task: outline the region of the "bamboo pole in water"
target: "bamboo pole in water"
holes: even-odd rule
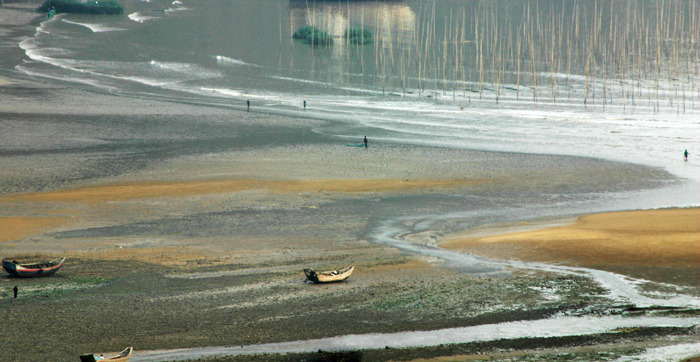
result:
[[[537,72],[536,68],[538,59],[537,58],[537,53],[535,48],[534,37],[534,33],[537,25],[535,20],[534,26],[530,24],[528,31],[528,39],[530,58],[530,65],[532,76],[533,97],[533,101],[537,103],[537,89],[538,85]],[[528,3],[528,18],[530,21],[530,6]]]
[[[636,70],[637,75],[636,84],[640,84],[641,80],[641,65],[640,67],[641,51],[640,42],[636,38],[631,38],[631,44],[633,48],[631,53],[632,59],[630,66],[631,67],[630,71],[633,72]],[[633,34],[643,34],[639,30],[638,16],[638,12],[637,8],[631,9],[631,5],[628,5],[628,12],[632,14],[633,18],[632,19],[631,30],[627,32],[628,40],[632,33]],[[631,90],[632,102],[633,106],[636,106],[636,95],[637,97],[634,80],[632,83]]]
[[[568,99],[570,102],[571,98],[571,60],[573,48],[572,39],[572,35],[575,24],[577,24],[577,5],[576,0],[574,0],[574,3],[572,15],[572,21],[570,21],[570,25],[569,29],[567,33],[567,79],[566,78],[567,85],[567,89]]]
[[[617,43],[615,50],[618,55],[619,79],[621,96],[623,105],[623,110],[626,109],[627,101],[627,96],[625,87],[626,81],[626,61],[627,55],[624,51],[624,39],[620,39]],[[622,35],[618,35],[620,31],[620,24],[616,22],[615,27],[616,37],[620,36]],[[615,13],[615,20],[619,16]]]
[[[364,48],[362,45],[358,43],[359,50],[360,54],[361,72],[363,75],[364,73]],[[360,22],[361,20],[361,30],[364,31],[364,19],[365,21],[364,7],[361,7]]]
[[[415,63],[415,68],[418,75],[417,79],[418,93],[420,98],[420,72],[421,68],[420,66],[421,62],[420,53],[421,55],[420,44],[419,39],[421,31],[421,23],[420,21],[422,13],[422,5],[419,9],[418,17],[416,17],[416,21],[413,27],[413,36],[411,50],[411,54],[414,54],[413,57]]]
[[[416,47],[417,54],[416,58],[418,59],[418,84],[419,98],[421,97],[422,93],[423,82],[422,82],[425,63],[424,52],[424,42],[420,39],[422,34],[425,34],[427,31],[426,21],[419,25],[423,28],[419,31],[419,35],[416,40],[417,44],[417,49]],[[423,35],[422,38],[428,38],[424,35]],[[423,8],[421,8],[421,12],[423,12]]]
[[[693,1],[692,4],[691,14],[691,18],[690,25],[691,23],[690,34],[691,37],[690,42],[690,50],[688,53],[688,62],[689,64],[688,69],[689,77],[691,81],[691,90],[690,95],[691,101],[691,105],[694,109],[694,103],[695,97],[693,96],[695,92],[695,73],[692,71],[695,67],[697,56],[697,50],[695,50],[696,36],[697,27],[696,18],[696,6],[697,2]]]
[[[691,82],[691,92],[690,90],[691,105],[694,109],[694,103],[695,97],[693,96],[695,92],[695,73],[693,72],[696,62],[696,56],[697,52],[695,48],[697,26],[696,21],[696,6],[697,2],[693,1],[692,4],[691,14],[690,43],[690,50],[688,53],[688,70],[689,78]]]
[[[492,65],[492,78],[495,77],[495,91],[496,103],[499,102],[501,81],[502,71],[501,73],[503,41],[499,41],[501,37],[500,34],[500,30],[498,26],[497,16],[495,6],[492,6],[492,18],[493,38]]]
[[[435,47],[431,47],[433,53],[431,58],[433,59],[435,63],[433,66],[433,76],[434,86],[433,95],[436,96],[438,95],[437,91],[438,87],[438,70],[439,66]],[[431,21],[431,39],[430,44],[433,44],[436,36],[436,0],[433,0],[432,12]]]
[[[684,28],[685,22],[684,9],[680,9],[681,5],[685,6],[683,2],[682,4],[677,4],[679,7],[678,13],[680,18],[680,22],[678,34],[679,39],[677,47],[678,47],[676,60],[677,64],[677,76],[681,86],[681,98],[683,111],[685,114],[685,101],[686,103],[685,87],[686,81],[683,73],[687,73],[687,69],[683,70],[683,62],[682,55],[684,52],[683,48],[685,44],[685,37]]]
[[[346,31],[344,35],[345,37],[344,42],[346,58],[346,80],[348,81],[350,80],[351,66],[350,43],[349,31],[351,26],[352,15],[349,1],[346,8],[347,20],[347,26]],[[342,5],[341,0],[337,0],[339,1],[339,8],[342,9]]]
[[[453,100],[456,101],[456,94],[458,85],[461,81],[460,71],[459,67],[461,63],[461,58],[460,60],[462,46],[461,39],[461,13],[457,12],[454,19],[450,22],[453,24],[453,28],[451,36],[452,38],[452,60],[453,64],[451,64],[452,72],[452,82]]]
[[[448,33],[447,18],[445,15],[444,24],[444,29],[442,51],[442,63],[440,72],[442,76],[442,91],[444,97],[446,94],[446,72],[447,64],[448,42]]]
[[[426,32],[424,45],[423,49],[424,53],[423,72],[423,78],[425,79],[424,86],[424,91],[428,92],[427,90],[429,83],[428,75],[431,68],[431,49],[432,29],[433,31],[431,18],[428,18],[425,24],[425,32]],[[426,16],[428,10],[426,7]]]
[[[561,74],[561,65],[562,63],[564,43],[563,44],[564,28],[564,13],[563,10],[557,20],[559,25],[554,27],[559,29],[554,35],[556,36],[556,56],[555,60],[556,64],[553,68],[558,77],[555,80],[556,89],[559,90],[559,82],[558,75]]]
[[[655,43],[656,47],[655,72],[655,110],[659,110],[659,81],[661,70],[661,44],[662,46],[661,36],[663,16],[663,2],[657,2],[657,9],[656,36]]]
[[[516,50],[517,70],[516,74],[517,78],[516,83],[516,99],[519,99],[520,88],[521,70],[521,64],[522,58],[521,54],[522,44],[522,35],[524,31],[524,21],[519,27],[520,30],[517,39]]]
[[[402,91],[404,98],[406,94],[407,80],[406,78],[408,70],[404,68],[407,67],[411,60],[411,56],[410,52],[406,53],[406,47],[407,39],[403,36],[399,36],[399,40],[401,43],[401,77]],[[400,24],[400,30],[402,33],[405,29],[404,17],[401,17]],[[407,58],[406,62],[403,61]],[[404,33],[399,35],[405,35]]]
[[[604,7],[600,6],[600,12],[596,11],[594,20],[595,24],[594,30],[593,45],[593,49],[594,53],[592,55],[592,70],[594,73],[597,68],[597,60],[595,55],[595,51],[598,47],[602,39],[602,18],[603,8]],[[592,91],[592,97],[595,102],[596,89],[595,85],[596,83],[594,80]],[[598,8],[596,1],[596,9]]]
[[[278,3],[278,10],[279,28],[279,39],[280,53],[281,55],[282,45],[282,22],[281,7],[281,3],[282,2]]]
[[[549,35],[551,39],[550,58],[550,70],[551,90],[552,98],[553,102],[556,102],[555,87],[555,63],[556,39],[554,27],[555,27],[555,23],[550,21],[550,28]]]
[[[612,76],[615,77],[615,64],[617,51],[618,38],[615,33],[616,29],[614,26],[617,22],[612,19],[618,15],[614,13],[614,0],[610,0],[610,15],[608,40],[607,44],[604,44],[602,48],[604,48],[606,58],[603,62],[603,69],[605,73],[604,77],[607,78],[607,67],[610,66],[610,71]],[[607,83],[604,79],[603,90],[603,105],[607,104]],[[613,93],[611,90],[610,95],[610,103],[613,104]]]
[[[465,30],[466,20],[465,18],[466,14],[466,10],[464,6],[462,6],[461,11],[459,15],[458,22],[458,32],[457,36],[458,46],[457,64],[455,64],[455,68],[457,72],[456,80],[458,81],[459,86],[455,88],[455,93],[458,88],[461,88],[462,97],[466,99],[465,64],[465,49],[467,44],[465,34],[466,28]]]
[[[645,79],[649,80],[649,73],[650,69],[649,62],[650,51],[651,47],[649,42],[650,36],[649,31],[650,33],[650,28],[646,26],[645,35],[646,33],[645,40],[645,44],[644,49],[645,47],[644,67],[645,75]],[[649,101],[651,101],[651,96],[652,92],[648,88],[647,93]]]
[[[383,57],[380,51],[380,48],[383,44],[383,39],[380,43],[380,38],[384,36],[384,32],[380,28],[379,6],[377,2],[375,5],[375,19],[374,26],[377,32],[376,36],[376,40],[373,46],[375,57],[374,75],[375,77],[379,76],[379,70],[381,67]],[[360,47],[359,43],[357,46]]]
[[[391,14],[387,13],[385,19],[385,27],[387,30],[387,37],[389,45],[389,58],[391,63],[392,75],[395,68],[394,53],[393,43],[394,45],[394,35],[392,31],[391,24],[389,16]],[[386,0],[384,0],[385,2],[384,4],[386,5]]]
[[[501,100],[506,85],[515,83],[517,100],[522,86],[531,86],[533,101],[537,101],[542,90],[539,83],[549,74],[550,97],[554,103],[562,95],[565,73],[568,99],[583,97],[585,104],[600,94],[603,106],[622,101],[623,108],[647,97],[657,111],[664,100],[679,110],[700,94],[696,81],[700,68],[696,66],[700,50],[695,47],[698,35],[697,2],[660,1],[650,10],[636,1],[582,2],[575,0],[562,8],[556,5],[541,7],[534,1],[523,6],[521,16],[510,17],[510,8],[502,9],[493,4],[479,3],[463,5],[461,11],[452,8],[446,16],[437,15],[435,0],[422,6],[413,28],[398,33],[379,14],[381,8],[377,6],[375,28],[384,32],[375,45],[375,74],[382,77],[383,90],[401,83],[404,94],[408,94],[415,76],[420,97],[428,84],[434,87],[435,95],[447,95],[451,86],[454,102],[458,87],[462,86],[465,99],[469,80],[476,92],[476,81],[481,100],[485,90],[494,87],[496,103]],[[361,42],[356,47],[363,73],[365,50]],[[318,23],[315,9],[308,12],[311,25]],[[363,6],[360,27],[363,31],[367,26]],[[578,81],[574,74],[581,74],[586,80]],[[444,21],[443,27],[436,24],[437,17]],[[282,24],[280,19],[279,30],[282,45]],[[352,19],[352,11],[348,3],[348,17]],[[401,30],[407,26],[401,18]],[[346,36],[346,48],[352,49]],[[578,84],[584,86],[578,94]],[[348,56],[348,75],[351,64]],[[290,34],[294,28],[290,20]],[[518,17],[521,23],[513,23]]]
[[[480,17],[478,13],[475,19],[475,24],[474,28],[475,36],[475,61],[477,69],[479,69],[479,73],[480,94],[482,90],[482,75],[481,68],[482,70],[480,59],[481,59],[480,50],[481,49],[480,44],[479,21]],[[480,97],[481,99],[481,94]]]
[[[311,15],[311,21],[310,21],[312,28],[312,35],[311,39],[314,39],[315,25],[315,1],[314,4],[313,10],[310,15]],[[311,46],[312,60],[312,65],[314,61],[315,60],[314,53],[314,49],[313,42]],[[308,0],[307,2],[307,8],[308,6]]]
[[[610,56],[613,48],[614,50],[616,37],[615,39],[613,32],[613,21],[610,21],[609,37],[607,41],[601,46],[602,55],[603,59],[603,65],[602,69],[603,73],[603,102],[602,102],[604,109],[607,104],[607,86],[608,68],[608,64],[614,62],[614,56]],[[613,1],[611,1],[611,11],[612,7]],[[611,98],[611,104],[612,102],[612,96]]]

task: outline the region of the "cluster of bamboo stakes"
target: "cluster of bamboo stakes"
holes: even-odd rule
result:
[[[359,27],[374,29],[376,40],[372,47],[374,58],[372,70],[366,67],[367,46],[345,42],[347,72],[372,72],[381,82],[382,89],[428,96],[457,97],[499,100],[504,98],[556,102],[562,100],[587,104],[633,106],[645,103],[656,110],[665,105],[682,113],[689,101],[692,107],[696,97],[700,99],[700,88],[695,84],[699,73],[697,44],[700,34],[698,14],[700,7],[697,1],[677,0],[564,0],[550,1],[532,0],[519,2],[519,7],[505,5],[500,2],[467,1],[459,9],[451,9],[447,15],[438,15],[435,0],[418,8],[413,24],[390,24],[386,14],[380,14],[380,6],[375,6],[374,23],[366,23],[363,6]],[[352,10],[347,1],[347,13]]]

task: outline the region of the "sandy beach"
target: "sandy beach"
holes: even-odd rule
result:
[[[520,203],[539,202],[540,195],[615,192],[653,188],[676,180],[665,171],[655,168],[594,159],[548,155],[530,155],[373,143],[368,149],[349,147],[331,137],[299,130],[324,121],[270,115],[212,107],[194,128],[182,130],[179,122],[203,113],[191,105],[90,93],[80,88],[30,80],[7,69],[0,78],[0,121],[12,136],[8,136],[0,170],[0,258],[22,260],[67,256],[66,265],[51,278],[20,279],[0,277],[0,319],[8,324],[0,333],[0,359],[10,361],[77,360],[81,353],[106,353],[133,345],[136,361],[148,351],[199,347],[242,346],[350,335],[420,331],[542,319],[560,315],[699,316],[697,308],[640,308],[607,298],[606,290],[584,275],[506,270],[495,276],[466,272],[441,261],[377,243],[369,237],[381,220],[452,211],[463,206],[454,200],[473,194],[473,205],[495,196]],[[507,222],[465,229],[446,222],[442,230],[420,230],[408,219],[403,223],[417,232],[406,240],[482,257],[596,269],[679,287],[684,294],[700,297],[700,208],[616,212],[513,224]],[[553,359],[565,354],[591,361],[638,354],[645,348],[698,342],[698,328],[657,326],[623,329],[595,335],[491,341],[419,348],[370,350],[353,353],[260,354],[216,357],[210,361],[294,361],[299,360],[436,361]],[[38,20],[24,7],[8,3],[0,8],[0,38],[21,38]],[[331,270],[354,264],[356,271],[346,283],[316,285],[306,282],[302,269]],[[145,118],[154,123],[152,130],[130,129]],[[79,101],[88,96],[96,105],[82,109]],[[649,286],[650,295],[673,287]],[[195,132],[209,126],[215,136]],[[18,299],[12,297],[13,286],[19,286]]]
[[[573,265],[613,271],[623,271],[624,274],[681,285],[696,286],[700,283],[697,259],[700,260],[700,209],[669,209],[665,210],[651,210],[611,213],[585,216],[568,225],[516,232],[496,228],[480,230],[471,230],[462,235],[447,237],[441,246],[484,256]],[[527,225],[519,225],[522,229]]]

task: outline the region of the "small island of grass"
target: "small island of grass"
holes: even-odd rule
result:
[[[333,45],[333,39],[331,35],[321,30],[314,26],[303,26],[293,33],[293,39],[301,39],[305,40],[307,44],[316,45]]]
[[[372,44],[374,43],[373,34],[370,30],[366,29],[363,30],[358,28],[351,28],[346,31],[345,36],[351,44],[362,44],[360,45]]]
[[[47,13],[52,10],[56,13],[96,14],[116,15],[123,14],[124,10],[122,6],[117,2],[113,0],[94,0],[88,1],[66,0],[47,0],[35,11],[40,12]]]

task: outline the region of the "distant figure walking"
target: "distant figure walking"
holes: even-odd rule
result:
[[[250,108],[250,99],[248,99],[247,102],[247,107],[249,111]]]
[[[14,299],[17,299],[18,293],[18,287],[16,286],[15,285],[13,289]]]
[[[304,99],[303,104],[304,109],[306,109],[306,102]]]
[[[366,135],[364,138],[364,145],[366,149],[368,146],[368,140]]]
[[[687,150],[687,148],[684,152],[684,157],[686,161],[687,161],[689,154]]]

